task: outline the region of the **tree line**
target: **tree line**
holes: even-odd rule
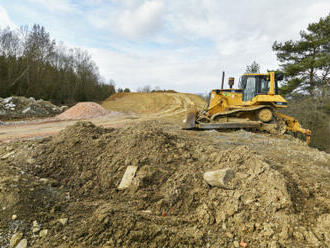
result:
[[[57,104],[68,104],[80,101],[101,101],[116,92],[114,84],[106,84],[100,75],[97,67],[88,52],[78,48],[68,48],[52,39],[44,27],[38,25],[34,25],[30,30],[28,27],[23,27],[18,30],[13,30],[6,28],[0,30],[0,97],[5,97],[15,95],[45,99]]]

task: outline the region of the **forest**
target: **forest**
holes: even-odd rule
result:
[[[67,48],[60,42],[53,40],[43,26],[35,24],[31,29],[27,27],[22,27],[18,30],[12,30],[8,28],[0,30],[0,97],[5,97],[13,95],[31,97],[48,100],[56,104],[70,104],[81,101],[101,101],[115,92],[114,84],[106,84],[100,75],[98,68],[87,51],[77,48]]]

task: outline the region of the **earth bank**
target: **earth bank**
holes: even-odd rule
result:
[[[282,139],[240,131],[231,133],[231,137],[240,137],[233,141],[214,131],[198,133],[183,131],[159,121],[150,121],[118,129],[98,127],[89,122],[80,122],[65,129],[57,135],[50,138],[0,145],[0,216],[0,241],[2,247],[8,247],[11,237],[19,231],[32,247],[183,247],[329,247],[330,241],[330,182],[330,155],[310,148],[294,139]],[[203,178],[204,172],[229,169],[234,173],[224,187],[210,186]],[[136,166],[137,170],[130,186],[124,190],[117,189],[128,166]]]

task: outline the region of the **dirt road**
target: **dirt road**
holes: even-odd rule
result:
[[[192,94],[174,93],[124,93],[117,96],[110,98],[103,103],[103,107],[111,111],[118,112],[101,117],[89,119],[84,119],[92,122],[97,125],[101,125],[105,127],[120,127],[132,122],[156,119],[164,119],[171,120],[176,122],[182,120],[187,109],[195,106],[200,108],[204,104],[203,99],[198,96]],[[29,139],[39,137],[47,137],[55,134],[67,126],[76,122],[78,120],[58,120],[54,118],[49,118],[44,120],[25,122],[6,123],[8,124],[0,127],[0,142],[5,142],[22,139]]]

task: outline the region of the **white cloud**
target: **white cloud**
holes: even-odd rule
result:
[[[165,0],[142,0],[144,1],[134,0],[125,1],[117,0],[113,0],[106,3],[108,4],[95,5],[86,15],[89,22],[96,28],[100,30],[105,30],[114,34],[119,38],[135,41],[136,40],[145,40],[151,37],[157,36],[161,31],[164,25],[165,19],[166,7]],[[89,0],[84,1],[90,6]]]
[[[177,1],[172,5],[171,3],[169,12],[167,17],[172,29],[179,35],[189,39],[210,38],[214,39],[216,35],[223,32],[227,30],[227,25],[224,21],[219,12],[219,2],[215,1],[208,1],[204,0],[200,1],[195,0],[181,1]]]
[[[78,1],[66,0],[45,1],[41,0],[28,0],[29,4],[23,3],[19,0],[11,0],[13,4],[2,4],[11,15],[16,11],[19,16],[30,16],[29,23],[39,23],[45,26],[54,38],[78,46],[83,46],[91,52],[103,76],[116,81],[119,87],[127,87],[135,89],[144,85],[159,86],[163,88],[194,92],[204,92],[219,85],[221,71],[225,70],[227,76],[235,76],[237,81],[238,76],[245,70],[246,66],[255,60],[260,64],[263,71],[278,68],[275,54],[272,50],[272,45],[275,40],[282,41],[299,38],[299,31],[306,28],[309,22],[316,22],[319,18],[328,14],[330,7],[330,2],[326,0],[297,0],[293,1],[277,0],[275,4],[270,0],[238,0],[234,1],[204,0],[85,0]],[[40,11],[39,6],[47,7],[49,11]],[[0,8],[0,16],[4,16]],[[70,15],[71,11],[76,15]]]
[[[101,74],[108,78],[114,79],[120,87],[128,87],[132,89],[136,89],[145,85],[150,85],[154,87],[158,86],[164,89],[172,89],[180,91],[184,90],[195,93],[197,89],[200,90],[199,84],[204,84],[205,89],[210,88],[217,83],[218,72],[217,71],[216,60],[214,58],[204,57],[196,58],[189,60],[185,59],[190,56],[191,49],[178,49],[175,53],[169,54],[165,51],[149,52],[143,52],[131,53],[127,51],[113,51],[104,49],[90,48],[89,51],[96,62],[99,66]],[[201,91],[204,92],[204,87]]]
[[[120,33],[127,37],[132,38],[140,37],[144,35],[148,35],[156,32],[160,30],[162,26],[162,20],[165,8],[164,1],[154,0],[152,1],[147,1],[143,3],[138,7],[134,8],[125,9],[119,13],[117,23],[117,28]]]
[[[329,4],[322,1],[312,4],[308,1],[301,1],[298,7],[297,2],[289,3],[283,0],[279,1],[275,10],[267,1],[261,3],[255,0],[247,2],[241,1],[235,5],[213,0],[178,0],[172,3],[167,2],[166,13],[162,10],[162,17],[171,36],[152,37],[152,41],[158,42],[163,45],[167,43],[175,47],[155,51],[141,48],[136,46],[116,45],[116,51],[92,49],[93,57],[99,65],[102,73],[108,78],[112,78],[126,87],[136,88],[147,84],[184,91],[201,92],[219,85],[221,70],[226,70],[227,76],[235,76],[237,81],[240,74],[244,72],[246,66],[255,60],[260,64],[263,71],[278,68],[276,57],[271,47],[275,40],[299,39],[299,31],[306,28],[309,22],[316,21],[324,14],[324,10]],[[142,8],[136,6],[136,1],[132,1],[130,8],[135,7],[134,11],[130,9],[121,17],[129,22],[119,25],[127,36],[133,37],[142,30],[134,20],[144,21]],[[180,49],[184,45],[185,49]]]
[[[30,3],[40,5],[48,9],[48,10],[56,12],[57,11],[66,12],[70,12],[75,11],[76,7],[68,0],[51,0],[47,1],[43,0],[28,0]]]
[[[5,27],[15,28],[17,27],[11,20],[7,13],[6,9],[4,9],[4,8],[0,6],[0,28],[7,28]]]

